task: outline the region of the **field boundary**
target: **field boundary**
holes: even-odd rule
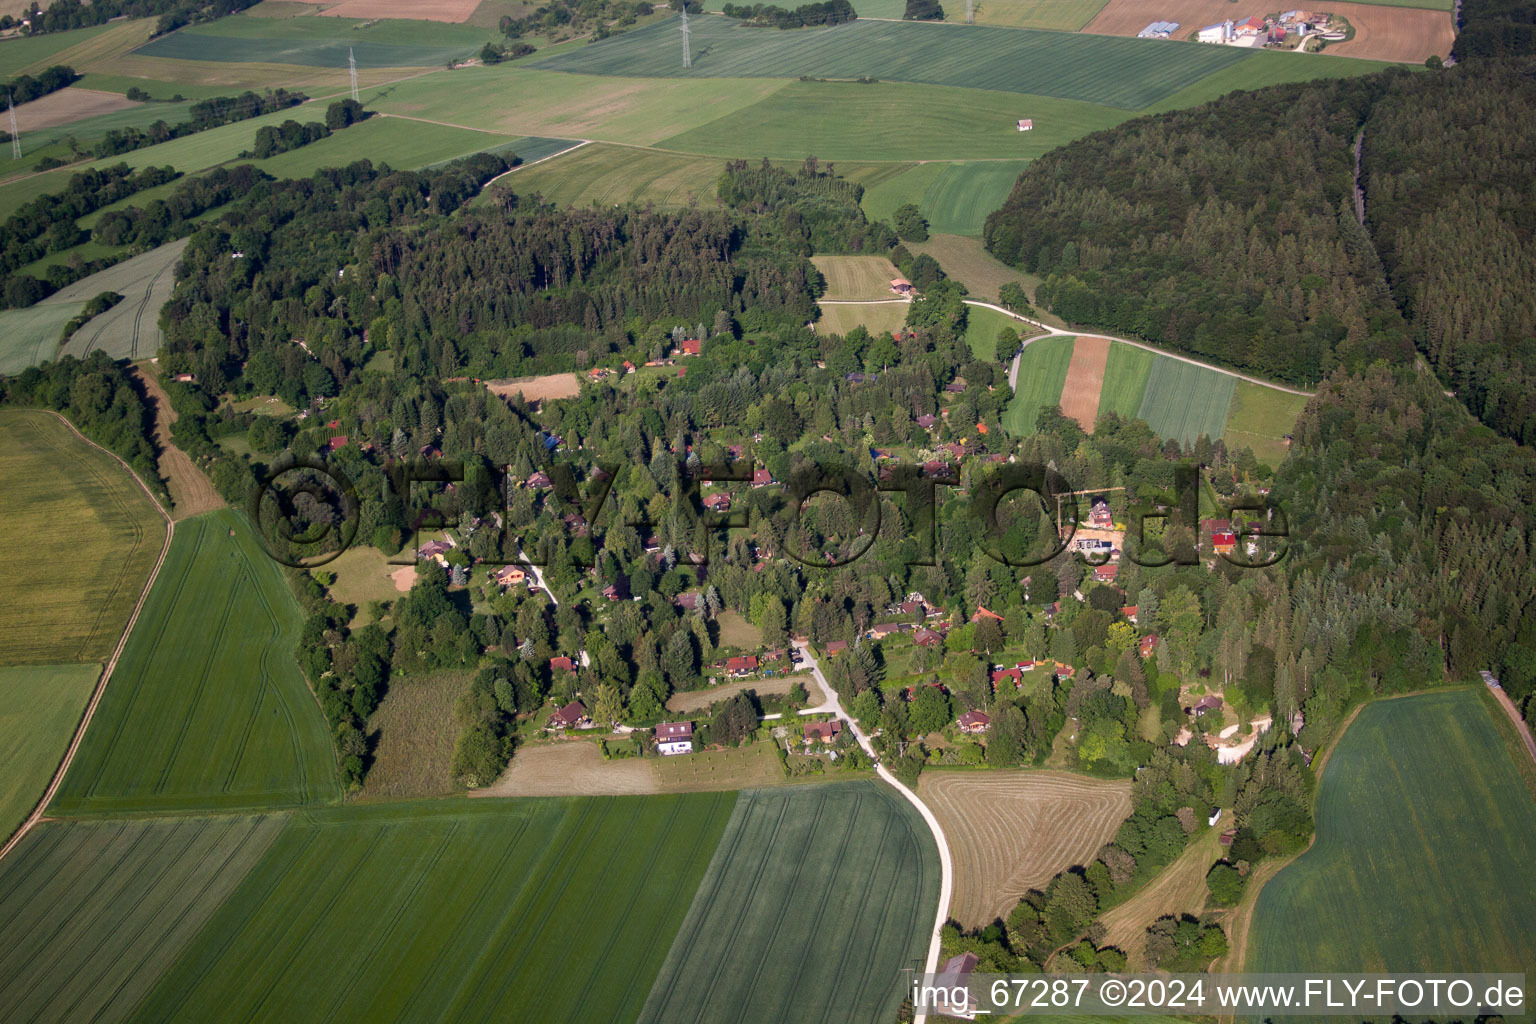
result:
[[[5,857],[43,817],[44,812],[59,788],[82,742],[86,731],[99,705],[109,681],[168,554],[174,534],[175,522],[153,493],[123,459],[87,438],[62,414],[53,412],[80,440],[112,457],[144,491],[167,524],[162,547],[119,638],[117,645],[104,667],[64,756],[42,797],[29,815],[0,849],[0,860]]]

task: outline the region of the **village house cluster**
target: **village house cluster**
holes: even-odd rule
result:
[[[1241,20],[1226,20],[1200,28],[1195,37],[1198,42],[1247,47],[1282,46],[1293,40],[1303,40],[1316,34],[1326,40],[1345,39],[1345,32],[1334,30],[1330,13],[1290,10],[1273,17],[1254,15]],[[1171,38],[1179,23],[1158,21],[1152,23],[1138,35],[1144,38]]]

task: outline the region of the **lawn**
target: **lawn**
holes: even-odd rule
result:
[[[1155,357],[1148,374],[1141,405],[1136,415],[1161,437],[1175,439],[1184,444],[1193,444],[1202,433],[1215,441],[1223,437],[1236,378],[1224,373],[1166,357]]]
[[[943,24],[862,20],[815,31],[783,32],[747,28],[726,17],[707,17],[692,23],[692,67],[681,68],[676,40],[677,27],[670,19],[565,53],[533,60],[536,68],[591,74],[699,78],[802,77],[853,79],[861,77],[1049,96],[1138,110],[1250,56],[1234,48],[1026,30]],[[858,123],[847,117],[840,126]]]
[[[1127,419],[1139,416],[1153,361],[1159,358],[1155,353],[1130,345],[1111,343],[1098,410],[1099,417],[1112,411]]]
[[[392,602],[401,597],[402,593],[394,584],[391,573],[399,571],[400,565],[391,565],[382,551],[369,545],[354,545],[323,566],[321,572],[333,574],[335,580],[328,588],[330,595],[336,602],[353,607],[355,623],[366,624],[371,621],[367,613],[367,604],[374,600]]]
[[[1313,846],[1266,885],[1258,897],[1245,969],[1257,971],[1431,971],[1536,972],[1536,863],[1529,854],[1536,845],[1536,806],[1512,759],[1514,747],[1505,741],[1477,691],[1460,690],[1376,702],[1364,708],[1330,755],[1316,797],[1317,838]]]
[[[792,780],[787,778],[775,747],[768,742],[757,742],[741,747],[678,756],[649,758],[661,792],[683,792],[745,789],[751,787],[778,786]],[[797,781],[808,781],[803,776]]]
[[[340,796],[333,746],[319,708],[292,656],[303,617],[276,563],[267,556],[242,513],[225,510],[181,521],[169,554],[73,764],[49,810],[56,815],[126,811],[276,807],[334,800]]]
[[[1007,914],[1028,890],[1042,887],[1059,872],[1089,862],[1131,812],[1130,783],[1123,780],[1099,780],[1063,772],[1020,770],[987,772],[927,771],[920,778],[919,793],[941,823],[955,863],[955,890],[949,914],[965,928],[982,927]]]
[[[0,999],[8,1020],[52,1022],[124,1021],[177,959],[191,949],[207,921],[261,859],[288,822],[285,815],[87,822],[43,822],[0,863]]]
[[[811,257],[813,263],[826,281],[825,300],[883,300],[893,298],[890,282],[899,276],[899,271],[884,256],[856,255],[819,255]]]
[[[29,366],[54,359],[57,355],[64,326],[83,309],[84,301],[74,303],[56,302],[0,312],[0,375],[15,375]]]
[[[26,556],[7,559],[0,570],[0,589],[7,597],[0,605],[0,665],[103,661],[110,655],[159,553],[166,525],[148,495],[115,458],[81,441],[60,419],[44,411],[0,409],[0,515],[13,537],[25,540]]]
[[[1023,349],[1015,394],[1003,416],[1003,425],[1011,434],[1022,435],[1033,433],[1039,412],[1046,407],[1059,404],[1075,342],[1074,336],[1050,336],[1033,341]]]
[[[1229,448],[1250,447],[1261,461],[1275,467],[1285,458],[1288,449],[1282,438],[1294,430],[1295,424],[1307,402],[1307,398],[1239,380],[1235,385],[1225,430],[1225,439]]]
[[[117,359],[143,359],[154,355],[164,344],[165,339],[158,322],[160,309],[169,300],[175,281],[174,268],[189,240],[181,238],[74,283],[44,301],[50,306],[61,300],[86,300],[107,290],[124,296],[123,301],[89,321],[73,334],[61,353],[81,358],[97,348]]]
[[[848,304],[825,304],[820,306],[821,314],[815,326],[817,332],[845,335],[856,326],[863,325],[870,333],[895,332],[904,326],[909,304],[900,300],[891,302]]]
[[[84,710],[101,669],[93,664],[0,666],[0,750],[6,751],[6,771],[0,775],[0,844],[10,836],[37,804],[58,766]]]
[[[1016,334],[1020,328],[1028,329],[1028,325],[1024,324],[996,311],[982,307],[969,307],[967,311],[967,326],[965,337],[977,359],[991,361],[1000,357],[997,348],[997,339],[1001,330],[1006,328]],[[1003,358],[1011,359],[1016,344],[1002,354]]]
[[[908,976],[902,972],[925,955],[938,892],[939,863],[930,833],[913,807],[883,783],[864,782],[743,792],[641,1015],[641,1022],[733,1021],[739,1024],[811,1019],[829,1023],[893,1020]]]

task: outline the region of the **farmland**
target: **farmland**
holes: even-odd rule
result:
[[[0,374],[10,375],[18,373],[27,367],[54,358],[58,352],[60,339],[65,325],[82,310],[85,304],[83,300],[75,303],[54,302],[0,312]]]
[[[469,57],[495,33],[472,27],[417,21],[383,21],[369,24],[352,19],[308,18],[276,19],[235,15],[157,38],[133,51],[138,56],[176,60],[271,63],[327,68],[347,68],[349,50],[354,53],[359,68],[439,67],[449,60]]]
[[[25,131],[43,129],[113,112],[137,108],[140,104],[126,99],[123,95],[77,87],[63,89],[23,104],[16,110],[18,125]]]
[[[528,745],[517,750],[501,779],[472,795],[487,797],[528,797],[643,794],[724,791],[815,781],[814,776],[787,777],[774,746],[761,742],[742,747],[697,752],[692,755],[604,760],[594,737],[590,740],[572,740]]]
[[[811,260],[826,281],[826,291],[823,297],[830,300],[882,300],[892,298],[890,282],[899,276],[899,271],[884,256],[839,255],[818,255]]]
[[[1066,378],[1074,347],[1075,338],[1068,336],[1051,336],[1032,341],[1023,349],[1015,394],[1002,418],[1005,429],[1016,435],[1032,433],[1040,411],[1046,407],[1060,404],[1062,388]]]
[[[1340,971],[1531,971],[1536,968],[1536,869],[1528,853],[1536,843],[1536,807],[1489,710],[1476,692],[1461,689],[1367,704],[1340,740],[1326,763],[1316,799],[1317,838],[1312,847],[1265,886],[1257,898],[1246,969],[1266,971],[1304,970],[1323,962]],[[1412,879],[1412,899],[1403,898],[1404,879]]]
[[[881,78],[1054,97],[1137,110],[1247,56],[1227,47],[1171,46],[1144,41],[1021,30],[903,22],[857,21],[809,34],[759,31],[740,27],[729,18],[700,18],[693,28],[694,65],[689,69],[679,68],[670,41],[677,27],[666,20],[580,49],[536,60],[535,67],[588,74],[744,78],[756,77]],[[892,53],[904,54],[907,60],[893,64]]]
[[[935,258],[948,276],[966,285],[971,298],[996,303],[1002,285],[1011,281],[1023,284],[1028,292],[1033,292],[1034,278],[1008,266],[987,253],[979,238],[934,233],[926,243],[905,243],[912,252],[928,254]],[[1035,318],[1051,324],[1056,319],[1040,312]]]
[[[518,396],[530,402],[573,397],[579,393],[580,382],[575,373],[560,373],[540,376],[486,381],[485,386],[492,393],[503,398]]]
[[[9,596],[0,608],[0,665],[103,661],[113,649],[160,550],[164,535],[163,519],[136,480],[109,455],[81,441],[60,419],[43,411],[0,410],[0,513],[15,538],[26,538],[27,556],[8,558],[0,572],[0,591]]]
[[[845,335],[856,326],[863,326],[872,333],[894,332],[904,326],[909,304],[901,300],[894,300],[889,302],[844,304],[821,304],[821,316],[815,326],[818,333],[833,333]]]
[[[44,822],[0,864],[0,999],[9,1019],[41,1021],[125,1020],[162,974],[187,950],[209,918],[240,884],[285,826],[285,816],[266,816],[87,822]]]
[[[979,235],[987,215],[1001,206],[1026,165],[1027,161],[992,161],[948,164],[926,189],[920,207],[929,221],[931,232],[964,235]]]
[[[287,806],[339,797],[332,745],[318,707],[292,657],[300,623],[299,610],[276,564],[265,554],[242,514],[224,511],[180,522],[172,547],[79,752],[50,810],[55,814],[99,813],[109,811]]]
[[[164,345],[164,336],[158,324],[158,310],[169,299],[174,281],[174,266],[188,243],[183,239],[162,246],[81,280],[45,300],[47,305],[63,302],[81,302],[107,290],[124,295],[123,301],[88,322],[75,332],[60,353],[82,358],[93,350],[100,349],[117,359],[141,359],[150,357]]]
[[[1192,444],[1202,434],[1214,439],[1222,438],[1236,379],[1228,374],[1165,357],[1154,359],[1148,375],[1141,407],[1137,413],[1161,437],[1176,439],[1185,444]]]
[[[0,666],[0,748],[6,751],[6,771],[0,775],[0,843],[7,839],[38,802],[60,762],[84,710],[101,669],[98,664],[92,664]]]
[[[1130,345],[1112,343],[1107,360],[1103,385],[1101,389],[1098,411],[1099,416],[1112,412],[1126,418],[1136,418],[1140,412],[1152,363],[1159,357],[1153,352]]]
[[[145,372],[141,366],[134,366],[130,372],[137,378],[153,411],[156,443],[160,450],[157,462],[157,473],[165,480],[171,503],[172,518],[178,520],[224,507],[225,503],[207,475],[190,457],[173,443],[171,429],[178,415],[172,407],[170,400],[154,374]]]
[[[0,76],[8,79],[22,73],[39,71],[57,62],[57,55],[72,47],[80,45],[111,30],[114,26],[102,25],[63,32],[16,38],[0,41]]]
[[[351,807],[287,815],[45,824],[0,866],[0,994],[44,1020],[198,1020],[290,1016],[301,1006],[315,1019],[482,1018],[513,999],[530,1020],[553,1021],[634,1019],[732,809],[731,794],[643,799],[592,799]],[[560,949],[557,968],[541,950]]]
[[[720,161],[666,152],[635,149],[604,144],[591,144],[555,159],[505,177],[489,193],[503,188],[526,196],[539,195],[546,201],[562,206],[612,205],[629,202],[650,202],[663,209],[713,203],[722,166]]]
[[[1088,863],[1131,811],[1130,784],[1124,780],[1104,781],[1066,773],[1025,770],[1004,772],[933,771],[922,774],[918,791],[942,825],[955,865],[955,888],[949,915],[966,928],[982,927],[1005,915],[1029,889],[1043,887],[1054,875],[1073,866]]]
[[[1107,338],[1080,335],[1075,341],[1071,360],[1061,394],[1061,406],[1064,415],[1077,420],[1086,432],[1091,433],[1096,420],[1100,401],[1100,392],[1105,376],[1105,368],[1111,344]]]
[[[901,998],[903,970],[925,953],[940,878],[937,856],[929,834],[913,808],[888,788],[873,782],[742,792],[714,857],[641,1014],[641,1022],[696,1020],[747,1022],[799,1019],[795,1011],[813,992],[817,1019],[827,1022],[891,1019]]]
[[[1234,387],[1229,414],[1224,433],[1228,447],[1250,447],[1259,459],[1274,466],[1283,460],[1288,450],[1282,438],[1292,431],[1306,403],[1306,398],[1239,380]]]
[[[977,24],[1072,32],[1082,29],[1104,5],[1105,0],[977,0],[975,18]],[[963,4],[946,10],[948,20],[958,21],[963,19],[965,11]]]

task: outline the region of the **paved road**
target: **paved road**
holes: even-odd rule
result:
[[[915,807],[928,826],[936,842],[941,864],[941,887],[937,911],[923,973],[934,974],[938,971],[942,928],[947,920],[953,892],[954,867],[944,832],[937,819],[916,793],[904,785],[882,764],[876,770],[879,777],[894,788]],[[834,714],[852,733],[859,744],[874,761],[879,762],[870,738],[853,718],[842,707],[838,695],[825,677],[806,644],[796,642],[795,646],[799,649],[814,678],[823,691],[824,699],[821,704],[802,713],[822,712]],[[919,1012],[914,1019],[914,1024],[926,1024],[927,1014]]]

